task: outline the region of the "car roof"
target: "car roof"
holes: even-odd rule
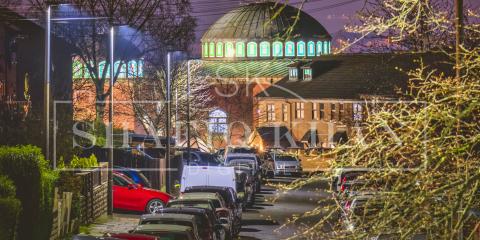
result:
[[[182,213],[189,214],[196,214],[196,213],[200,214],[204,214],[208,211],[210,211],[209,209],[197,208],[186,207],[182,208],[164,208],[160,210],[160,213],[171,213],[182,214]],[[144,214],[147,215],[153,215],[151,214]],[[156,214],[152,214],[155,215],[157,215]]]
[[[139,225],[134,229],[136,230],[155,231],[159,231],[178,232],[187,232],[192,231],[192,228],[187,226],[178,225],[164,224],[146,224],[144,225]]]
[[[228,152],[227,157],[254,157],[257,155],[254,153],[229,153]]]
[[[167,219],[172,219],[185,220],[192,221],[195,217],[196,216],[186,214],[170,213],[158,213],[154,214],[149,214],[143,215],[141,216],[141,220],[148,220]]]
[[[216,186],[189,186],[191,187],[187,187],[186,190],[199,190],[199,191],[204,190],[208,190],[225,191],[230,191],[230,189],[232,190],[234,189],[230,187]]]
[[[188,192],[190,193],[185,193],[180,196],[179,199],[208,199],[218,199],[219,195],[218,193],[204,192]]]

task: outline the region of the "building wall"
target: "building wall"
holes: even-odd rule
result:
[[[254,127],[271,126],[286,126],[291,132],[295,140],[301,141],[304,135],[312,129],[316,129],[323,147],[329,147],[333,140],[333,135],[338,132],[346,131],[349,137],[352,133],[352,128],[355,123],[353,116],[353,104],[357,104],[361,102],[341,100],[308,100],[284,99],[262,98],[257,98],[255,106],[255,118]],[[297,103],[301,103],[302,101],[304,105],[303,118],[296,116]],[[268,105],[274,106],[275,112],[275,120],[271,119],[268,113]],[[324,104],[323,119],[320,115],[320,104]],[[317,105],[316,117],[314,117],[313,104]],[[284,120],[284,114],[282,106],[286,107],[287,113]],[[332,104],[336,106],[332,116]],[[343,110],[340,116],[340,105],[343,105]]]

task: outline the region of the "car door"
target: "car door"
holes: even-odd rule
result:
[[[136,193],[137,188],[132,188],[133,183],[127,179],[120,175],[114,174],[113,177],[113,190],[114,208],[133,210],[135,210],[135,207],[138,202],[138,193]]]

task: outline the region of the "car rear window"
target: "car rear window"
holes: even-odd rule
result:
[[[291,156],[277,156],[276,159],[276,161],[298,161],[295,157]]]
[[[167,219],[158,219],[154,220],[146,220],[142,221],[141,225],[152,224],[161,224],[176,225],[190,227],[194,228],[193,227],[193,223],[188,221],[171,220]]]

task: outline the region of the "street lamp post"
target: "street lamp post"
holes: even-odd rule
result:
[[[45,70],[44,91],[44,104],[45,138],[45,158],[50,161],[50,101],[51,69],[51,7],[52,6],[48,5],[46,13],[45,41],[45,67],[44,72]]]
[[[108,152],[108,204],[107,211],[109,216],[113,214],[113,172],[113,98],[114,64],[114,29],[113,25],[110,29],[110,39],[109,43],[110,49],[110,64],[109,97],[109,102],[108,106],[109,110],[109,115],[108,119],[109,119],[108,131],[109,136],[107,137],[109,149]]]
[[[170,152],[170,144],[171,146],[170,138],[171,110],[171,54],[169,51],[167,54],[167,86],[166,91],[167,99],[167,110],[166,125],[165,123],[166,129],[166,154],[165,152],[166,167],[167,171],[166,172],[166,192],[170,192],[171,179],[171,175],[170,170],[171,165]]]
[[[187,165],[189,165],[190,161],[190,152],[191,144],[190,139],[191,141],[190,130],[190,83],[191,73],[190,64],[191,60],[188,60],[187,63],[187,157]]]

